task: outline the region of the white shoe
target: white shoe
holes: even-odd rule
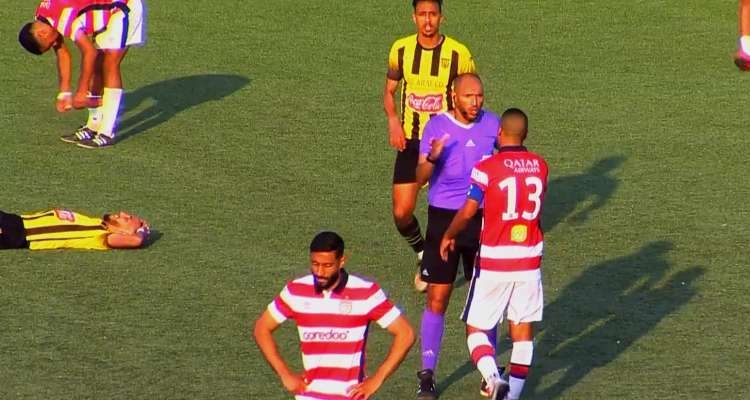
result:
[[[417,255],[417,260],[416,264],[417,270],[414,279],[414,286],[416,291],[420,293],[426,292],[428,285],[428,283],[422,280],[421,276],[422,272],[421,267],[422,267],[422,263],[423,251],[420,251]]]
[[[488,384],[491,389],[490,400],[506,400],[509,390],[509,386],[508,382],[503,379],[499,377],[494,377]]]

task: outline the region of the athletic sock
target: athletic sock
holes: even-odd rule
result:
[[[740,39],[740,48],[743,52],[745,55],[750,57],[750,36],[742,36]]]
[[[107,88],[105,87],[103,91],[101,112],[102,110],[102,115],[99,133],[111,138],[115,137],[116,124],[123,93],[123,89],[119,88]]]
[[[424,240],[421,233],[421,229],[418,221],[416,217],[412,215],[412,219],[410,223],[406,226],[402,228],[397,226],[397,228],[402,237],[404,237],[416,254],[424,250]]]
[[[508,396],[508,399],[516,399],[520,398],[533,358],[533,341],[519,341],[513,343],[510,362],[510,377],[509,382],[510,388]]]
[[[98,132],[102,116],[101,109],[100,105],[93,108],[88,108],[88,118],[86,123],[86,127],[93,131]],[[102,96],[98,95],[93,95],[90,93],[86,96],[90,100],[96,100],[100,101]]]
[[[421,347],[422,369],[429,369],[435,371],[440,352],[443,333],[444,333],[445,319],[444,315],[433,312],[425,308],[422,315],[420,332],[421,340]]]
[[[486,332],[478,331],[470,334],[467,338],[467,344],[470,352],[471,358],[485,381],[491,381],[495,376],[499,376],[498,369],[495,360],[495,348],[491,345]]]

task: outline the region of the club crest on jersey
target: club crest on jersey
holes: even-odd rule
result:
[[[419,96],[412,94],[408,95],[408,103],[410,108],[416,111],[421,112],[425,112],[436,113],[441,111],[443,107],[443,98],[442,94]]]
[[[75,215],[72,211],[61,209],[55,209],[54,211],[56,216],[59,220],[71,222],[75,222]]]
[[[451,61],[449,58],[441,58],[440,62],[443,69],[446,69],[450,67]]]
[[[349,300],[342,300],[339,305],[339,312],[342,314],[349,314],[352,312],[353,306],[353,302]]]
[[[514,225],[511,230],[510,239],[512,242],[521,243],[526,241],[528,234],[528,230],[527,226],[523,225]]]

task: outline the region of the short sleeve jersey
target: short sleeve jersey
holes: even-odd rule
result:
[[[480,161],[489,157],[493,154],[501,119],[495,114],[486,110],[482,110],[473,123],[465,124],[455,119],[451,112],[442,113],[430,119],[426,125],[420,145],[420,154],[424,155],[430,153],[433,140],[447,136],[443,150],[439,158],[435,163],[434,169],[429,181],[428,203],[432,206],[446,209],[457,210],[461,208],[466,198],[466,193],[469,187],[472,168]]]
[[[47,22],[65,37],[75,41],[76,35],[80,33],[90,36],[94,35],[105,30],[112,15],[119,12],[127,12],[127,0],[42,0],[36,11],[36,19]]]
[[[484,191],[484,211],[479,264],[480,269],[484,270],[516,273],[518,280],[534,279],[539,276],[543,247],[543,234],[540,224],[540,217],[548,179],[548,166],[543,158],[521,146],[501,148],[495,155],[479,163],[471,173],[471,184]]]
[[[342,269],[341,281],[332,291],[317,291],[314,284],[314,276],[307,275],[288,283],[281,292],[267,308],[272,317],[279,323],[291,318],[296,321],[299,337],[305,378],[308,383],[307,391],[296,396],[297,400],[310,399],[346,399],[348,389],[353,385],[363,381],[365,377],[365,346],[370,322],[375,321],[379,326],[386,328],[401,315],[399,309],[392,304],[377,284],[356,276],[348,274]]]
[[[107,250],[107,237],[109,233],[105,227],[101,218],[89,217],[79,213],[64,209],[56,209],[48,211],[25,215],[21,215],[25,231],[26,239],[31,250],[62,249],[74,249]]]
[[[476,72],[476,68],[472,56],[466,46],[447,36],[443,36],[441,43],[434,48],[428,49],[419,45],[416,34],[396,40],[390,50],[388,60],[388,79],[401,81],[400,102],[402,126],[407,139],[418,139],[422,137],[424,126],[431,116],[452,109],[451,90],[452,82],[458,74]]]

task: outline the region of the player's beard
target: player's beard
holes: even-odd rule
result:
[[[326,280],[324,284],[321,284],[318,276],[314,275],[314,283],[316,291],[321,291],[329,289],[336,283],[338,282],[339,278],[340,272],[337,272],[331,276]]]

